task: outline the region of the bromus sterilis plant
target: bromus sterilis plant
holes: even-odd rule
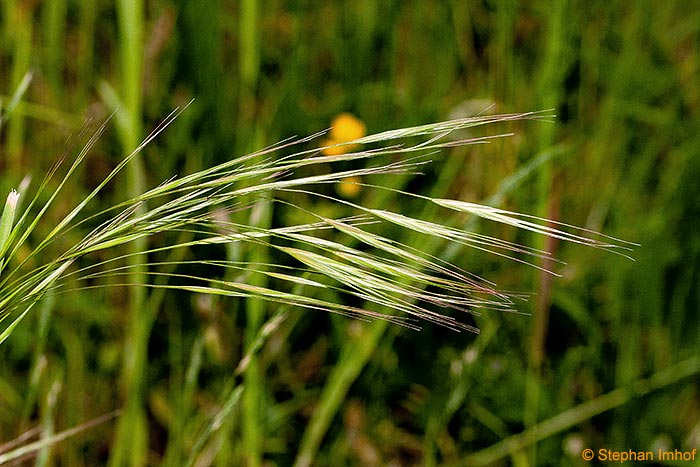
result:
[[[527,259],[546,257],[546,252],[493,237],[406,215],[389,206],[377,210],[328,193],[327,187],[345,181],[418,173],[436,151],[457,146],[484,143],[507,134],[461,139],[452,137],[460,130],[521,119],[548,120],[552,115],[542,112],[473,117],[390,131],[319,147],[309,147],[326,132],[288,140],[198,172],[168,179],[148,190],[95,214],[85,215],[86,208],[124,168],[184,110],[178,108],[42,238],[32,236],[48,209],[58,200],[106,127],[103,123],[60,177],[64,161],[59,159],[32,194],[10,192],[0,225],[0,345],[48,293],[54,296],[95,287],[135,285],[163,291],[174,290],[240,299],[255,298],[278,305],[277,310],[252,341],[233,376],[240,377],[251,359],[292,308],[335,313],[365,320],[381,320],[416,329],[425,321],[453,329],[479,332],[462,313],[475,314],[483,310],[515,310],[515,294],[499,290],[496,285],[472,274],[430,252],[393,240],[386,232],[398,228],[423,236],[473,248],[536,266]],[[390,190],[401,196],[436,205],[451,215],[464,214],[595,248],[618,252],[630,249],[634,244],[570,225],[464,201],[431,197],[357,180],[364,189]],[[233,244],[268,249],[284,260],[261,264],[213,257],[208,259],[159,259],[174,251]],[[280,209],[292,211],[304,222],[266,228],[233,222],[233,213],[255,209],[258,204],[271,202]],[[225,404],[192,445],[188,464],[193,464],[209,438],[239,401],[242,384],[235,378],[230,382]],[[120,254],[86,263],[92,255],[140,240],[171,235],[177,240],[159,244],[151,243],[145,252]],[[348,217],[332,217],[299,203],[298,199],[316,199],[343,204],[355,213]],[[66,232],[88,231],[48,262],[44,254],[67,238]],[[363,161],[363,168],[309,172],[308,168]],[[136,272],[128,260],[134,253],[149,258]],[[349,299],[345,302],[323,298],[326,289]],[[266,277],[268,286],[257,285],[249,279],[257,274]],[[201,269],[228,272],[222,276],[197,273]],[[418,138],[419,142],[405,145],[401,141]],[[143,284],[140,278],[143,273],[150,279]],[[18,209],[18,199],[28,200]],[[351,152],[337,150],[345,145]]]

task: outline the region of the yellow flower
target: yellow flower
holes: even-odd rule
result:
[[[349,176],[351,177],[346,177],[339,181],[336,185],[336,191],[342,196],[346,198],[353,198],[357,197],[362,190],[361,182],[361,178],[357,176]]]
[[[342,113],[337,115],[332,122],[332,128],[330,134],[331,139],[342,142],[345,142],[360,138],[366,135],[366,128],[365,124],[350,113]]]
[[[365,124],[350,113],[341,113],[334,118],[331,125],[331,130],[328,139],[321,143],[325,146],[331,146],[348,142],[362,137],[366,135],[366,128]],[[357,149],[360,145],[341,145],[343,146],[328,147],[323,150],[324,155],[336,155],[346,153]]]

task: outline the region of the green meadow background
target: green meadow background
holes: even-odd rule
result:
[[[270,336],[243,380],[243,399],[229,407],[232,374],[245,347],[274,307],[255,300],[237,302],[175,292],[128,291],[121,287],[85,289],[46,298],[0,347],[0,456],[110,413],[111,417],[57,443],[40,443],[15,465],[152,465],[347,466],[595,465],[580,458],[583,449],[692,451],[700,446],[700,7],[696,1],[393,1],[200,1],[4,0],[0,9],[0,94],[4,111],[0,136],[0,186],[5,194],[29,175],[36,184],[60,156],[74,157],[87,121],[100,123],[118,109],[79,175],[29,241],[35,243],[174,108],[196,99],[124,175],[112,182],[90,214],[178,174],[190,173],[295,135],[305,136],[328,127],[334,116],[349,111],[364,122],[369,133],[477,114],[554,109],[555,122],[522,121],[482,131],[516,133],[512,137],[435,154],[421,176],[386,181],[404,190],[489,204],[582,226],[640,244],[630,255],[635,259],[540,238],[485,223],[472,223],[469,228],[554,252],[565,264],[550,265],[562,277],[550,277],[527,265],[439,243],[420,246],[502,287],[532,295],[517,304],[519,313],[485,312],[473,319],[481,334],[459,333],[423,322],[421,331],[297,310]],[[450,224],[431,209],[413,202],[398,206],[390,193],[381,198],[366,189],[347,194],[338,186],[329,194]],[[223,253],[252,261],[275,261],[263,251],[196,251],[182,253],[190,259]],[[342,217],[343,205],[309,206]],[[251,223],[285,224],[274,212]],[[397,230],[397,241],[416,242]],[[87,233],[77,229],[65,245]]]

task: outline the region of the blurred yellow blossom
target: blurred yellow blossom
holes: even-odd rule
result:
[[[361,178],[357,176],[349,176],[351,177],[346,177],[339,181],[336,185],[336,191],[342,196],[346,198],[353,198],[359,195],[362,189]]]
[[[351,114],[346,112],[338,115],[332,120],[330,133],[328,139],[322,142],[322,146],[331,146],[348,142],[362,137],[366,135],[366,124]],[[326,147],[322,152],[327,155],[336,155],[346,153],[357,149],[359,145],[342,145],[344,146]]]
[[[345,142],[360,138],[366,135],[366,127],[364,123],[353,115],[349,113],[341,113],[334,118],[332,122],[330,134],[331,139]]]

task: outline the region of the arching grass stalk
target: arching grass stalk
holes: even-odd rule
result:
[[[104,129],[104,124],[93,136],[48,195],[49,180],[58,177],[61,160],[51,170],[11,228],[5,244],[6,268],[0,279],[0,344],[21,320],[45,294],[88,288],[82,279],[90,279],[94,287],[100,287],[99,278],[109,277],[111,282],[155,288],[164,291],[173,289],[238,298],[254,298],[288,307],[331,312],[367,320],[379,319],[417,329],[422,319],[457,330],[478,331],[447,311],[477,313],[483,309],[507,310],[513,307],[512,295],[497,290],[495,285],[472,275],[422,249],[403,244],[383,235],[383,226],[406,229],[417,235],[479,249],[499,255],[537,258],[547,253],[490,237],[407,216],[387,208],[378,210],[334,198],[317,189],[353,177],[404,175],[417,172],[433,152],[456,146],[483,143],[506,134],[455,141],[447,137],[457,130],[512,120],[548,118],[542,112],[476,117],[389,131],[346,142],[347,146],[376,145],[370,149],[334,155],[323,154],[323,148],[306,149],[321,133],[305,138],[291,139],[198,172],[169,179],[91,217],[80,216],[87,205],[180,113],[175,111],[42,239],[19,259],[19,251],[72,176]],[[563,224],[550,227],[543,219],[460,201],[420,196],[393,190],[400,196],[418,197],[440,209],[464,213],[565,240],[608,250],[629,249],[631,244]],[[134,276],[144,274],[122,265],[125,259],[152,257],[173,249],[234,243],[267,248],[276,258],[268,264],[212,258],[193,261],[231,271],[223,280],[197,275],[167,261],[141,262],[146,281]],[[278,227],[258,227],[233,222],[216,213],[256,209],[258,198],[299,212],[300,223]],[[187,239],[93,263],[75,261],[93,253],[163,234]],[[298,205],[299,195],[343,203],[356,214],[343,218],[331,218]],[[306,175],[306,167],[350,161],[365,161],[365,168]],[[47,261],[48,247],[66,239],[66,232],[93,226],[88,233]],[[328,289],[352,296],[369,305],[354,306],[319,298]],[[396,144],[397,139],[423,137],[424,141],[413,145]],[[261,286],[246,279],[263,276],[275,285]],[[379,156],[392,156],[390,163],[375,163]],[[228,399],[236,405],[238,396]],[[168,281],[177,277],[177,286]]]
[[[110,275],[128,284],[132,273],[128,269],[108,268],[128,254],[79,269],[71,267],[76,260],[91,253],[168,232],[195,231],[197,239],[153,248],[148,253],[200,245],[236,242],[264,245],[294,260],[296,265],[269,264],[264,268],[240,262],[217,260],[211,263],[240,272],[263,274],[278,281],[275,289],[178,273],[168,273],[190,281],[183,287],[194,292],[213,293],[234,297],[257,297],[264,300],[369,319],[386,319],[415,327],[418,320],[428,320],[458,330],[471,329],[458,318],[442,313],[445,308],[474,313],[480,308],[511,309],[512,301],[508,294],[497,291],[493,285],[432,256],[379,235],[381,224],[391,224],[432,237],[438,237],[493,253],[541,256],[542,252],[481,235],[446,227],[386,210],[373,210],[342,200],[358,212],[357,216],[336,220],[317,215],[313,222],[266,229],[260,229],[222,220],[214,214],[219,210],[253,209],[256,204],[240,205],[243,195],[277,193],[276,201],[301,211],[305,209],[281,198],[285,193],[299,191],[329,198],[312,190],[314,186],[336,183],[349,176],[387,175],[414,172],[426,161],[417,158],[448,146],[486,142],[488,137],[450,142],[444,137],[458,129],[523,118],[540,119],[542,114],[530,113],[470,118],[386,132],[362,138],[346,144],[382,143],[400,138],[427,135],[428,141],[412,146],[395,145],[331,156],[321,154],[320,148],[302,150],[290,155],[273,158],[273,154],[306,144],[319,135],[286,141],[184,177],[174,178],[85,220],[79,217],[83,209],[140,151],[179,114],[177,110],[129,155],[36,246],[19,263],[13,259],[105,127],[100,128],[77,157],[44,205],[37,206],[40,195],[59,170],[60,162],[48,174],[10,232],[6,262],[8,267],[0,282],[0,303],[1,341],[7,337],[9,328],[49,290],[57,292],[78,287],[80,278]],[[438,205],[559,238],[609,250],[629,248],[631,244],[585,231],[567,232],[568,226],[560,223],[561,230],[545,226],[542,219],[454,200],[428,199]],[[75,244],[50,261],[38,262],[46,248],[69,230],[100,220],[99,224]],[[386,314],[314,298],[313,289],[333,288],[384,307]],[[294,178],[292,173],[307,166],[350,160],[368,160],[368,167]],[[363,243],[368,248],[358,249],[321,237],[329,228]],[[410,155],[413,157],[383,165],[371,165],[376,155]],[[308,287],[303,296],[290,291],[299,282]],[[152,263],[150,275],[157,275],[164,264]],[[171,284],[150,284],[149,287],[171,288]],[[33,259],[41,264],[32,268],[24,267]],[[429,292],[418,284],[432,286]],[[140,210],[148,202],[148,210]]]

